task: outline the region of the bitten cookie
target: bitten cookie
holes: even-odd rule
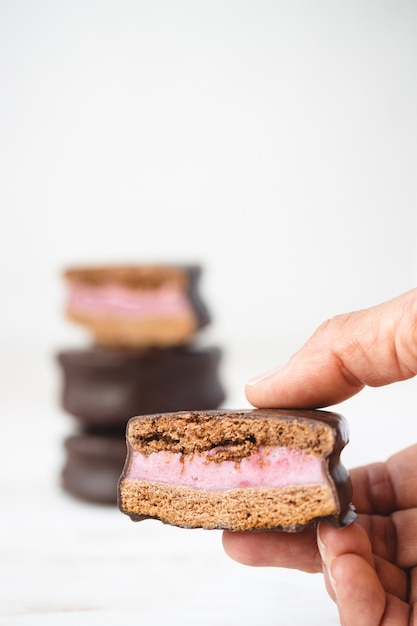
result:
[[[108,346],[147,347],[152,346],[163,347],[184,344],[191,340],[197,331],[209,322],[209,314],[198,293],[198,283],[201,272],[200,266],[139,265],[135,266],[106,266],[68,269],[64,275],[67,286],[67,299],[66,312],[69,319],[87,328],[95,338],[97,343]]]
[[[130,420],[127,427],[128,454],[119,485],[119,508],[135,521],[154,518],[173,525],[190,528],[242,530],[261,530],[272,529],[296,531],[317,520],[326,519],[338,526],[348,525],[356,517],[350,502],[352,493],[349,475],[340,460],[340,454],[348,439],[347,424],[342,416],[327,411],[254,409],[237,411],[204,411],[158,414],[136,417]]]

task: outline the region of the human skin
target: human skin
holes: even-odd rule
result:
[[[309,572],[323,571],[327,590],[338,606],[342,626],[417,626],[417,611],[413,612],[417,597],[417,444],[395,454],[384,463],[376,463],[351,470],[353,501],[359,517],[357,521],[342,530],[323,523],[294,535],[270,531],[262,533],[223,533],[223,545],[230,557],[244,564],[255,566],[274,566],[300,569]],[[306,343],[285,366],[258,376],[250,381],[246,387],[247,399],[255,406],[262,408],[316,408],[337,404],[358,392],[366,385],[376,387],[411,378],[417,373],[417,288],[389,301],[367,309],[337,316],[323,323]]]

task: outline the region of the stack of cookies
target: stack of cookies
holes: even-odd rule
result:
[[[91,502],[117,504],[117,484],[126,456],[125,432],[127,421],[137,415],[185,410],[206,410],[218,408],[226,397],[219,376],[221,352],[217,347],[197,347],[195,341],[200,330],[210,323],[208,311],[198,292],[198,284],[201,273],[200,266],[140,265],[136,266],[106,266],[68,269],[64,274],[67,288],[67,318],[86,328],[94,342],[86,348],[61,351],[57,356],[62,373],[62,407],[76,419],[77,431],[65,440],[66,460],[62,475],[63,488],[75,496]]]

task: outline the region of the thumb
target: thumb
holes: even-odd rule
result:
[[[371,546],[368,537],[363,529],[355,523],[343,529],[335,529],[324,523],[318,524],[317,540],[318,548],[323,561],[323,571],[327,588],[331,596],[337,603],[342,625],[347,626],[378,626],[381,622],[386,606],[386,595],[375,570]]]
[[[246,386],[246,395],[249,402],[260,408],[294,408],[327,406],[343,401],[356,393],[366,385],[379,386],[411,378],[417,371],[417,289],[413,289],[387,302],[373,307],[334,317],[322,324],[312,336],[285,366],[252,379]]]

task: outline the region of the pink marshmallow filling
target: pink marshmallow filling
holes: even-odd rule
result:
[[[84,285],[73,281],[68,284],[68,293],[67,306],[69,311],[75,314],[106,315],[113,315],[127,317],[140,317],[173,316],[189,314],[191,310],[189,302],[182,291],[171,285],[163,286],[157,289],[130,289],[117,284],[109,284],[97,286]]]
[[[243,458],[239,463],[232,461],[210,462],[210,452],[200,455],[196,454],[187,456],[167,451],[156,452],[147,456],[132,450],[130,466],[126,476],[126,480],[141,480],[179,486],[192,487],[196,489],[211,491],[220,491],[238,488],[262,487],[281,488],[293,485],[312,484],[326,484],[322,461],[319,457],[296,450],[283,447],[263,447],[248,457]]]

